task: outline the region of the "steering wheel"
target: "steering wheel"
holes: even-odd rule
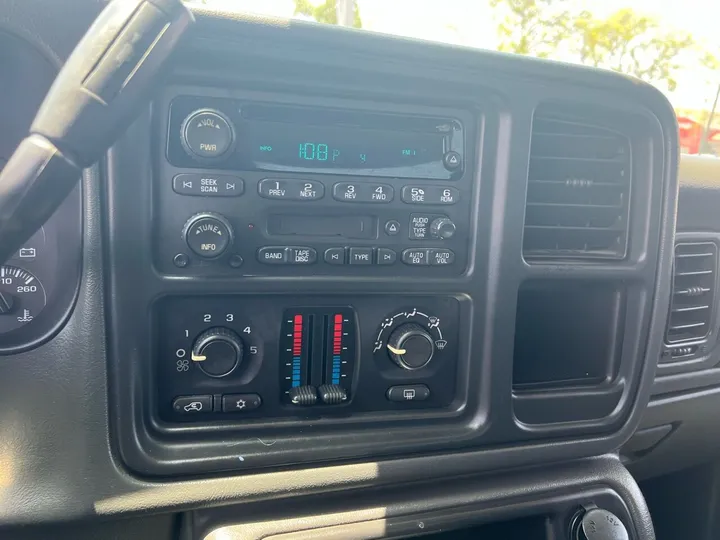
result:
[[[30,133],[21,143],[10,158],[0,174],[0,265],[4,262],[47,220],[67,196],[81,176],[81,170],[95,163],[132,122],[143,105],[149,102],[151,94],[163,72],[168,59],[182,36],[194,21],[192,14],[179,0],[113,0],[101,13],[75,48],[48,92],[30,128]]]

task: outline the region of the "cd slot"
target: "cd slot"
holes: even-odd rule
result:
[[[330,126],[371,130],[385,130],[415,132],[438,133],[438,125],[447,125],[449,130],[460,127],[456,120],[422,116],[376,113],[364,111],[346,110],[318,107],[273,105],[268,105],[249,103],[240,107],[243,120],[250,121],[323,126]]]
[[[302,236],[335,237],[354,239],[377,239],[377,218],[369,216],[329,216],[307,215],[286,215],[276,214],[269,217],[267,226],[268,234],[282,236],[298,235]]]

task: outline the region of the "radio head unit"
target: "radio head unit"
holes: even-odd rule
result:
[[[237,170],[346,175],[369,177],[424,179],[433,180],[454,180],[463,176],[464,136],[462,122],[453,118],[369,112],[307,106],[257,103],[238,100],[219,100],[216,108],[199,107],[196,98],[180,95],[172,101],[168,145],[168,157],[171,163],[180,166],[220,163],[226,168]]]
[[[156,268],[163,273],[188,276],[398,276],[452,277],[462,275],[468,267],[473,191],[473,149],[466,140],[474,140],[477,118],[471,110],[321,97],[184,87],[169,89],[155,110],[158,132],[163,138],[153,193]]]

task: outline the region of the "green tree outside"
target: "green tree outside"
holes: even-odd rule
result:
[[[675,90],[677,83],[676,74],[684,65],[682,52],[692,52],[694,41],[690,35],[664,30],[655,18],[638,14],[630,8],[623,8],[602,19],[597,19],[589,12],[585,11],[574,17],[572,39],[576,40],[574,48],[583,64],[610,69],[635,76],[646,81],[665,84],[670,91]]]
[[[499,40],[498,50],[531,56],[576,59],[582,64],[605,68],[632,75],[649,82],[665,84],[670,92],[677,86],[676,73],[683,65],[683,53],[694,53],[694,44],[691,35],[666,30],[655,18],[639,14],[630,8],[619,9],[605,18],[599,18],[589,11],[572,12],[569,3],[563,0],[490,0],[491,6],[495,9],[499,19],[497,28]]]
[[[322,3],[317,5],[309,0],[295,0],[295,9],[294,14],[307,16],[312,18],[319,23],[330,24],[334,25],[338,24],[336,0],[326,0]],[[353,2],[354,13],[353,28],[361,28],[362,24],[358,7],[356,2]]]
[[[499,38],[498,49],[500,51],[546,58],[556,52],[560,43],[568,38],[571,24],[571,16],[563,0],[490,0],[490,5],[495,11],[498,18],[498,25],[497,29]]]

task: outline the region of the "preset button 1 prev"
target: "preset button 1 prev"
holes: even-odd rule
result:
[[[321,182],[310,180],[265,178],[258,183],[258,193],[263,197],[269,199],[301,201],[313,201],[323,198],[324,194],[324,186]]]

